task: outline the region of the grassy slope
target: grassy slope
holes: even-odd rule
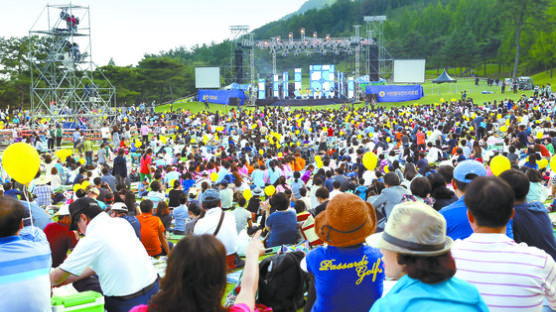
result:
[[[480,104],[487,102],[498,101],[509,98],[513,99],[517,99],[524,93],[529,95],[532,91],[518,91],[517,95],[507,91],[503,96],[499,87],[488,87],[484,81],[480,82],[479,86],[474,86],[474,79],[458,79],[457,87],[455,84],[442,84],[439,89],[436,85],[433,93],[432,83],[428,80],[423,85],[425,95],[421,100],[396,103],[381,103],[382,105],[389,106],[414,105],[414,103],[423,104],[430,104],[440,102],[442,98],[447,101],[453,98],[460,99],[462,91],[466,90],[468,96],[474,99],[475,103]],[[204,104],[199,102],[178,102],[174,104],[174,110],[189,109],[194,113],[198,113],[204,110]],[[216,104],[210,104],[210,111],[218,110],[227,112],[234,107]],[[549,76],[542,73],[536,79],[537,75],[533,76],[536,82],[541,81],[546,82]],[[164,105],[156,108],[156,112],[165,112],[169,111],[169,105]],[[323,108],[323,106],[303,107],[303,109],[316,109]],[[324,107],[328,108],[340,108],[342,105],[332,105]],[[491,91],[495,94],[481,94],[482,91]],[[359,104],[355,106],[361,106],[364,104]]]

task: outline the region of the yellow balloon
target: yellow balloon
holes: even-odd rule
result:
[[[139,148],[142,146],[142,142],[138,141],[140,142],[136,142],[135,145],[138,149]]]
[[[56,151],[55,155],[63,162],[72,154],[72,152],[71,150],[63,149],[61,150]]]
[[[493,175],[498,176],[503,172],[511,169],[511,164],[508,158],[502,155],[498,155],[491,160],[490,164],[490,168],[493,174]]]
[[[542,159],[537,163],[539,167],[539,169],[543,169],[547,167],[548,165],[548,159],[544,158]]]
[[[210,177],[211,181],[216,182],[217,178],[218,180],[218,174],[216,172],[212,172],[214,173],[211,173]]]
[[[505,126],[501,126],[500,129],[500,131],[505,132],[507,131],[507,127]]]
[[[264,190],[266,195],[269,196],[273,196],[276,191],[275,187],[272,185],[270,185],[264,188],[266,189]]]
[[[553,170],[551,171],[556,171],[556,155],[554,156],[550,159],[550,168]]]
[[[84,164],[86,163],[86,160],[82,158],[80,158],[78,162],[83,165]]]
[[[369,170],[374,170],[376,167],[378,160],[377,155],[372,152],[368,152],[364,154],[363,159],[363,165]]]
[[[265,150],[261,149],[260,148],[259,153],[261,156],[264,155],[264,151]]]
[[[243,191],[243,196],[247,201],[251,199],[252,197],[252,191],[249,189],[247,189]]]
[[[385,173],[389,173],[389,166],[386,166],[383,168],[384,172]]]
[[[35,148],[28,144],[23,142],[13,144],[7,147],[2,156],[2,165],[9,176],[20,183],[26,185],[34,179],[40,167],[40,158],[38,153]]]
[[[538,131],[536,135],[537,139],[542,139],[544,136],[543,132],[541,130],[539,133]]]

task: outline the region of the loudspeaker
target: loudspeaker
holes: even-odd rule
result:
[[[369,48],[369,77],[370,81],[378,81],[379,79],[379,56],[378,45],[371,45]]]
[[[266,82],[265,89],[265,98],[272,98],[273,96],[273,92],[272,83],[270,82]]]
[[[243,50],[239,48],[235,50],[235,74],[237,82],[240,83],[244,82],[243,67]]]
[[[229,100],[229,105],[234,106],[242,105],[241,104],[241,98],[237,97],[230,97]]]
[[[291,98],[295,98],[295,83],[288,83],[288,97]]]

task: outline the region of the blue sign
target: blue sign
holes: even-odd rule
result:
[[[423,97],[424,95],[423,87],[420,85],[409,85],[405,86],[393,85],[384,85],[380,86],[366,86],[366,94],[377,94],[377,98],[378,102],[401,102],[406,101],[417,100]]]
[[[201,102],[206,101],[210,103],[223,104],[230,105],[230,98],[235,97],[241,99],[241,105],[243,105],[245,97],[244,91],[240,90],[199,90],[198,97]]]
[[[265,86],[265,79],[259,79],[258,82],[258,99],[265,99]]]
[[[283,72],[283,91],[282,98],[287,98],[289,97],[288,90],[289,92],[288,86],[289,76],[288,72]]]
[[[295,90],[295,96],[301,96],[302,82],[302,69],[300,68],[296,68],[294,72]]]
[[[279,77],[276,73],[274,76],[273,74],[273,96],[277,98],[279,97]]]

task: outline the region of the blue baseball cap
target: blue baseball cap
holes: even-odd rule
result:
[[[218,191],[213,189],[209,189],[202,193],[200,197],[201,202],[220,200],[220,196]]]
[[[466,183],[470,183],[472,180],[472,178],[467,178],[467,175],[472,174],[479,176],[486,176],[487,172],[484,166],[480,162],[473,160],[466,160],[459,163],[454,170],[453,175],[454,179],[461,182]]]

